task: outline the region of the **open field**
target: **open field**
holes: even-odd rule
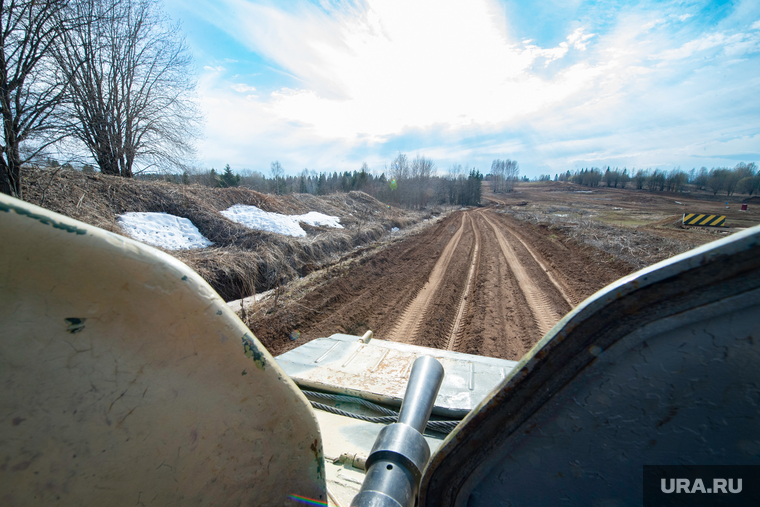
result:
[[[491,195],[484,184],[484,207],[457,211],[434,225],[389,246],[357,256],[284,288],[275,303],[273,297],[246,305],[245,319],[258,338],[276,355],[310,340],[338,332],[361,334],[370,328],[378,338],[509,359],[519,359],[572,308],[601,288],[636,270],[726,235],[739,226],[748,226],[760,222],[760,214],[753,209],[741,213],[734,202],[729,210],[720,202],[612,189],[592,189],[569,184],[521,184],[513,194]],[[726,212],[731,230],[682,229],[677,223],[683,211]]]
[[[168,252],[195,268],[228,302],[246,296],[239,315],[275,356],[309,340],[339,332],[360,334],[371,328],[377,338],[509,359],[519,359],[575,305],[600,289],[631,272],[759,222],[760,207],[750,200],[749,211],[740,211],[738,198],[728,203],[715,197],[584,187],[568,183],[520,183],[512,193],[493,195],[484,182],[482,208],[403,211],[386,205],[361,192],[316,197],[308,194],[267,195],[241,188],[223,189],[140,181],[68,171],[31,170],[23,182],[27,201],[121,234],[115,218],[126,211],[161,211],[191,220],[214,245],[206,248]],[[219,213],[233,204],[250,204],[269,211],[293,215],[313,211],[340,217],[344,230],[302,225],[309,235],[297,238],[247,229]],[[728,229],[682,228],[680,215],[691,212],[726,214]]]
[[[512,206],[522,204],[529,210],[542,213],[559,215],[568,214],[572,218],[591,218],[615,225],[650,225],[671,217],[681,217],[683,213],[698,212],[726,215],[728,228],[740,228],[755,225],[760,221],[760,197],[714,195],[708,192],[683,192],[675,193],[601,187],[588,187],[565,182],[546,182],[544,183],[520,183],[512,193],[495,195],[489,192],[488,183],[483,183],[484,197],[490,201],[502,203]],[[750,201],[749,210],[745,212],[740,210],[740,203]]]

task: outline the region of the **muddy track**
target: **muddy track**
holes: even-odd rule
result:
[[[461,222],[458,229],[441,254],[428,279],[416,294],[414,298],[400,315],[394,328],[387,336],[387,340],[405,343],[414,343],[418,332],[423,322],[423,317],[428,313],[432,301],[446,275],[452,257],[458,246],[465,228],[466,215],[462,213]]]
[[[561,318],[569,308],[559,309],[552,300],[546,290],[546,283],[542,287],[535,278],[537,274],[535,268],[530,274],[527,267],[529,262],[528,255],[534,263],[539,264],[530,254],[528,249],[512,234],[503,229],[498,228],[494,222],[489,218],[487,214],[483,213],[483,217],[496,235],[499,246],[527,301],[539,330],[542,335],[549,331]],[[514,243],[520,243],[520,246],[529,254],[520,256],[516,253],[518,246]],[[544,271],[543,276],[548,278]]]
[[[595,253],[577,245],[559,232],[522,224],[492,209],[478,209],[455,213],[427,229],[371,256],[333,268],[328,277],[305,287],[297,297],[283,298],[277,308],[263,308],[250,322],[251,329],[275,356],[312,339],[338,333],[361,334],[368,329],[373,330],[376,338],[509,359],[519,359],[576,304],[625,273],[613,272],[593,261]]]
[[[476,275],[480,261],[480,235],[479,230],[475,226],[472,216],[469,216],[469,222],[475,236],[475,242],[470,261],[470,267],[465,286],[461,296],[459,306],[447,344],[447,350],[458,350],[459,344],[461,340],[463,329],[462,321],[467,312],[469,305],[473,298],[471,292],[473,280]]]

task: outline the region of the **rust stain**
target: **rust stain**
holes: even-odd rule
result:
[[[675,406],[671,406],[665,418],[664,418],[656,424],[656,427],[659,428],[663,426],[669,422],[678,414],[679,408]]]
[[[11,471],[17,472],[19,471],[23,471],[27,469],[31,466],[32,460],[28,460],[19,463],[11,467]]]

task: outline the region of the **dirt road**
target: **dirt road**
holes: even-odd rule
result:
[[[585,249],[555,231],[519,223],[492,207],[457,212],[422,232],[376,253],[334,268],[329,275],[302,288],[299,297],[286,298],[275,308],[265,301],[262,314],[249,320],[250,327],[275,356],[311,339],[339,332],[358,334],[372,328],[377,338],[508,359],[519,359],[574,306],[597,290],[627,273],[627,267],[617,264],[599,265]]]

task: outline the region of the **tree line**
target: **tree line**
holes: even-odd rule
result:
[[[733,168],[713,168],[709,170],[705,167],[698,169],[694,168],[687,172],[678,168],[668,171],[657,169],[621,170],[617,168],[584,168],[574,172],[568,171],[555,175],[554,181],[567,181],[590,187],[604,186],[618,188],[632,188],[641,190],[677,192],[685,190],[687,184],[699,190],[709,191],[716,195],[720,192],[725,192],[728,197],[736,193],[752,195],[760,192],[760,173],[755,163],[739,163]],[[551,178],[542,176],[541,182]]]
[[[304,168],[298,175],[286,175],[279,161],[271,162],[269,174],[247,168],[234,173],[228,164],[222,171],[187,168],[181,175],[140,174],[139,179],[170,181],[179,184],[196,184],[215,187],[228,187],[243,186],[260,192],[281,195],[292,193],[306,193],[314,195],[325,195],[343,192],[362,191],[386,203],[409,208],[420,209],[432,204],[460,205],[464,206],[479,205],[481,200],[481,187],[484,176],[479,170],[455,164],[446,173],[438,174],[434,161],[423,156],[418,156],[411,160],[406,154],[400,153],[389,164],[385,164],[379,175],[372,172],[364,162],[359,170],[349,171],[318,172]]]
[[[38,162],[51,149],[72,154],[72,160],[86,153],[104,174],[133,177],[138,160],[141,170],[179,165],[193,150],[192,141],[197,137],[200,115],[192,99],[194,89],[189,52],[179,30],[161,10],[159,0],[16,0],[1,3],[0,22],[0,105],[3,117],[3,129],[0,144],[0,191],[21,199],[21,172],[24,165]]]

